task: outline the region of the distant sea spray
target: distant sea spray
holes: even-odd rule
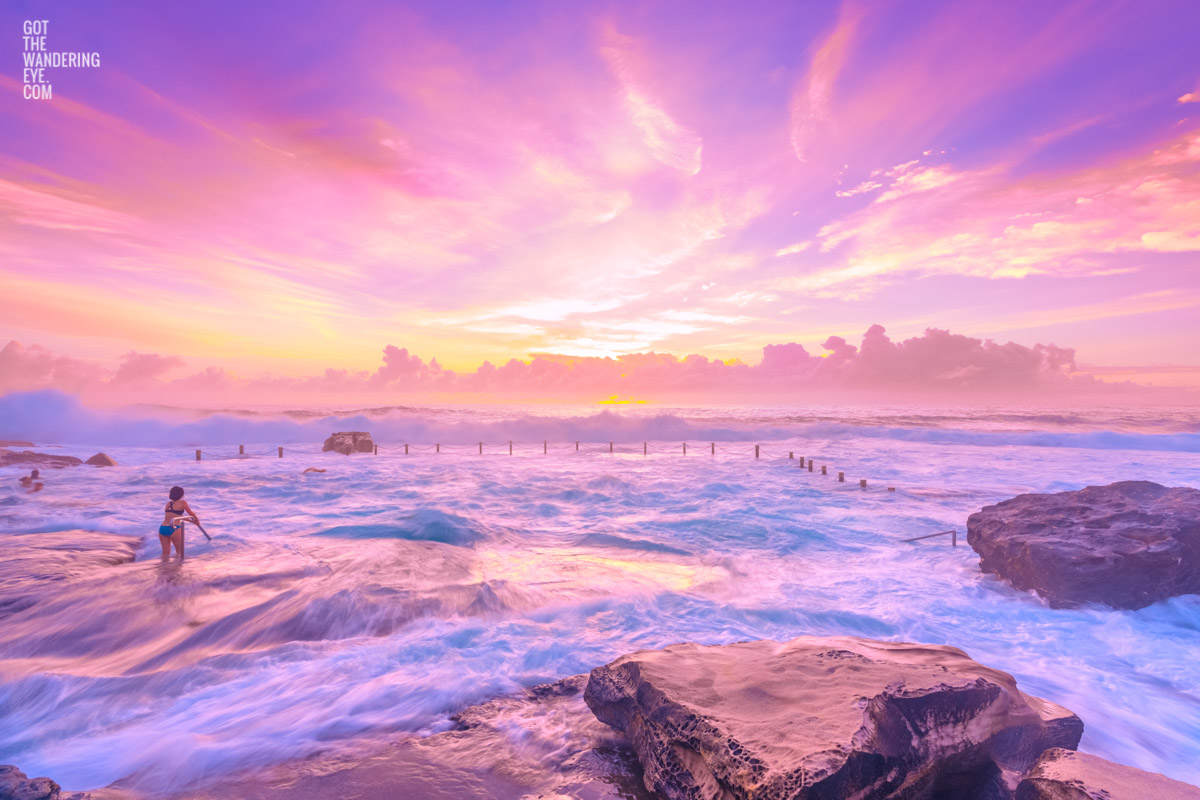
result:
[[[511,440],[518,443],[621,442],[765,442],[787,440],[833,441],[861,437],[951,445],[1056,447],[1107,450],[1200,452],[1200,431],[1188,430],[1163,433],[1104,430],[1055,430],[1062,418],[1040,414],[1002,416],[1002,429],[986,429],[995,411],[963,412],[958,417],[923,416],[915,409],[905,417],[913,424],[898,424],[892,410],[874,415],[857,408],[850,422],[832,422],[826,414],[805,415],[798,409],[728,408],[714,418],[713,409],[651,413],[645,408],[629,413],[581,409],[575,415],[553,414],[515,408],[483,419],[465,409],[402,407],[367,409],[349,413],[325,413],[309,410],[301,414],[171,409],[102,410],[85,407],[77,397],[54,389],[0,396],[0,438],[50,443],[145,447],[315,443],[337,430],[368,430],[379,445],[418,444],[470,445],[482,441],[494,449]],[[1025,421],[1027,429],[1012,430],[1013,421]]]

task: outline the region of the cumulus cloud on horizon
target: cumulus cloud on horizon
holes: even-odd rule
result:
[[[383,349],[383,362],[375,371],[328,368],[322,374],[298,377],[263,374],[246,379],[215,365],[179,376],[185,365],[177,356],[130,352],[115,370],[12,340],[0,352],[0,393],[56,388],[90,399],[112,402],[268,402],[376,399],[405,395],[474,399],[598,400],[613,395],[656,401],[685,400],[796,400],[817,395],[876,395],[883,398],[1034,400],[1088,394],[1157,397],[1164,391],[1128,382],[1106,382],[1077,369],[1074,349],[1048,344],[1000,343],[930,327],[920,336],[893,342],[882,325],[872,325],[857,346],[836,335],[828,337],[817,354],[796,343],[766,345],[761,362],[751,365],[693,354],[682,357],[650,351],[611,357],[580,357],[544,353],[495,365],[487,360],[472,372],[444,369],[439,363],[390,344]]]

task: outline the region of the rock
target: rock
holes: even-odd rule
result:
[[[362,452],[371,453],[375,449],[369,432],[337,432],[329,436],[324,442],[323,451],[334,451],[348,455],[354,452]]]
[[[16,767],[11,765],[0,765],[0,800],[59,800],[61,787],[51,779],[43,777],[30,779]]]
[[[1083,731],[1082,721],[1066,709],[1019,691],[1012,676],[976,663],[959,649],[945,646],[882,642],[852,637],[803,637],[782,644],[770,641],[743,642],[724,646],[677,645],[628,655],[591,671],[584,698],[598,718],[626,733],[644,769],[646,788],[672,800],[804,798],[926,798],[957,799],[1009,798],[1021,776],[1048,747],[1075,748]]]
[[[101,452],[87,459],[85,463],[89,465],[102,466],[118,466],[117,462],[106,454]]]
[[[58,468],[83,464],[81,459],[70,456],[54,455],[25,450],[20,452],[0,448],[0,466],[28,465],[39,468],[46,467]]]
[[[254,775],[245,773],[170,795],[173,800],[211,800],[215,798],[254,798],[258,800],[326,800],[330,798],[401,798],[405,800],[572,800],[657,800],[641,786],[641,769],[623,736],[595,719],[582,700],[582,688],[588,676],[579,675],[465,709],[452,717],[457,727],[420,738],[410,738],[369,751],[343,752],[284,763]]]
[[[0,440],[0,447],[6,448],[11,447],[35,447],[34,443],[29,441],[17,440]]]
[[[1016,800],[1200,800],[1200,788],[1170,779],[1161,775],[1114,763],[1098,757],[1063,749],[1053,748],[1045,752],[1034,767],[1018,786]]]
[[[1137,609],[1174,595],[1200,593],[1200,489],[1168,488],[1148,481],[1127,481],[1057,494],[1027,494],[986,507],[967,519],[968,543],[979,553],[981,570],[1000,576],[1020,590],[1034,589],[1056,609],[1097,601],[1117,608]]]

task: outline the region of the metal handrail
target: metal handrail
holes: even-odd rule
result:
[[[957,530],[948,530],[946,531],[938,532],[901,540],[904,542],[913,542],[934,537],[945,535],[951,535],[952,539],[952,547],[957,545]]]

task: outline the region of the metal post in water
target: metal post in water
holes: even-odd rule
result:
[[[544,440],[544,455],[547,454],[548,450],[548,442]]]
[[[196,461],[200,461],[201,459],[201,451],[202,450],[198,449],[195,452],[195,457]]]
[[[575,444],[575,449],[577,453],[579,450],[579,441],[576,441]]]
[[[755,444],[755,458],[758,459],[759,457],[760,445]]]
[[[687,442],[683,442],[683,455],[686,456],[687,452]]]
[[[482,455],[483,449],[483,445],[481,441],[479,444],[479,454]]]
[[[867,488],[867,483],[866,479],[860,479],[860,488]]]
[[[794,460],[794,455],[792,451],[789,451],[789,458],[790,460]]]
[[[508,444],[509,444],[509,455],[511,456],[513,453],[513,444],[511,440],[510,440]]]
[[[239,455],[244,455],[244,445],[239,445]]]
[[[838,481],[840,482],[844,482],[845,480],[844,476],[844,472],[839,472],[838,475]]]
[[[715,456],[715,443],[710,443],[711,445],[711,454]]]
[[[823,464],[821,472],[822,475],[827,475],[827,466]]]
[[[648,453],[648,449],[647,444],[645,441],[643,444],[643,453],[645,457]]]
[[[808,462],[808,470],[809,472],[813,472],[814,467],[814,463],[812,459],[811,458]]]
[[[440,443],[436,443],[438,444],[435,444],[436,452],[440,454]]]
[[[951,532],[952,540],[952,546],[957,546],[957,534],[956,529]]]
[[[378,446],[379,445],[375,444],[373,453],[374,455],[378,455]]]
[[[610,454],[613,453],[613,443],[614,442],[610,441]]]
[[[407,444],[404,445],[405,449],[405,455],[408,455],[409,453],[409,445]]]
[[[281,458],[283,457],[283,447],[279,445],[278,450],[278,457]]]

